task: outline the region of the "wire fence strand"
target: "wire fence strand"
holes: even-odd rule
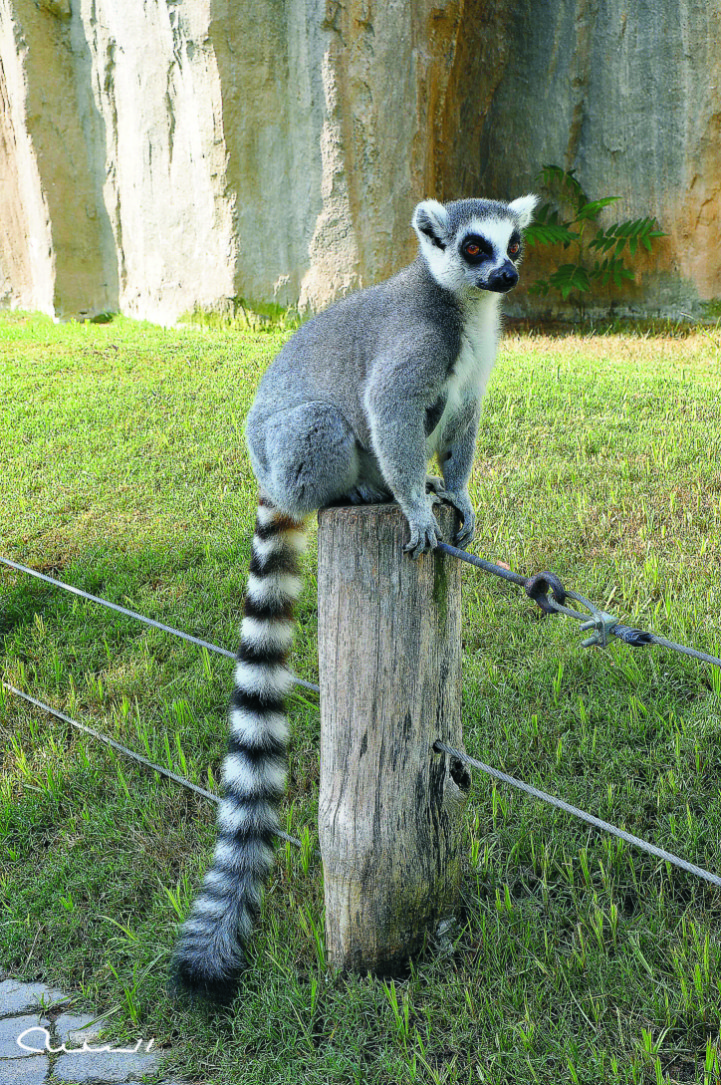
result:
[[[438,550],[524,588],[528,596],[546,613],[558,612],[582,622],[581,630],[594,630],[581,646],[606,646],[610,635],[617,636],[633,647],[654,644],[674,650],[721,668],[721,659],[647,632],[624,625],[580,594],[566,589],[554,573],[542,572],[528,578],[444,542],[438,542]],[[447,753],[503,782],[568,813],[655,856],[720,887],[721,878],[603,820],[484,763],[437,740],[433,750]],[[31,568],[0,556],[1,563],[86,599],[226,657],[235,659],[235,653],[41,573]],[[154,763],[94,730],[2,681],[3,688],[98,739],[140,763],[215,802],[221,801],[217,796],[167,769]],[[570,598],[582,604],[589,613],[585,614],[566,606],[565,601]],[[318,693],[318,685],[294,677],[295,683]],[[276,835],[300,847],[299,840],[277,830]]]
[[[505,773],[469,756],[465,753],[440,741],[436,741],[433,748],[438,752],[444,752],[473,767],[480,769],[494,778],[564,811],[655,856],[672,864],[705,880],[716,886],[721,888],[721,877],[716,875],[603,820]]]
[[[221,801],[221,797],[195,784],[161,765],[155,763],[92,728],[77,721],[60,711],[32,697],[2,680],[1,686],[5,689],[42,710],[100,741],[144,766],[170,779],[188,789],[217,804]],[[302,847],[301,841],[278,829],[273,833],[298,847]]]
[[[212,643],[150,618],[137,612],[96,596],[74,586],[48,576],[38,571],[0,556],[0,563],[85,599],[99,604],[107,608],[201,647],[235,661],[235,653]],[[296,684],[315,692],[319,692],[319,686],[293,675],[293,680]]]

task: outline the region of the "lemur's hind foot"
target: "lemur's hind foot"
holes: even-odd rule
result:
[[[429,494],[433,493],[441,495],[445,492],[445,485],[443,479],[434,475],[426,474],[425,487],[426,494]]]
[[[352,504],[368,504],[385,503],[392,500],[391,494],[367,483],[360,483],[350,489],[347,495],[347,500]]]

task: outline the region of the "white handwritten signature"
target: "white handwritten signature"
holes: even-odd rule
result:
[[[126,1053],[131,1054],[138,1053],[144,1041],[139,1039],[133,1048],[116,1048],[109,1045],[90,1046],[85,1039],[81,1047],[69,1048],[64,1043],[54,1049],[51,1045],[51,1041],[48,1029],[38,1026],[33,1026],[23,1031],[17,1038],[16,1042],[24,1050],[35,1053],[47,1052],[53,1054],[61,1052],[68,1054]],[[27,1045],[23,1041],[26,1036],[34,1031],[38,1031],[44,1034],[44,1045],[39,1048]],[[145,1046],[145,1051],[149,1051],[155,1040],[151,1039]]]

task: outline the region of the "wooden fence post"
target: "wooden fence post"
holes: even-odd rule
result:
[[[397,504],[327,508],[318,513],[319,662],[321,698],[321,756],[319,830],[324,869],[327,954],[331,967],[388,974],[401,971],[442,919],[452,916],[457,903],[460,875],[459,828],[470,778],[461,763],[431,749],[436,738],[462,749],[460,562],[437,551],[414,561],[401,551],[409,530]],[[444,505],[436,509],[444,539],[449,539],[458,520],[455,511]]]

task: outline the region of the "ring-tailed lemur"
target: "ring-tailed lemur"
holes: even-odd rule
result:
[[[192,993],[223,1000],[231,995],[243,963],[243,949],[260,906],[261,888],[272,864],[272,842],[278,823],[277,807],[284,790],[287,727],[283,700],[293,681],[286,665],[293,634],[292,608],[301,588],[297,558],[304,545],[304,520],[318,508],[340,501],[359,503],[396,499],[409,523],[410,534],[406,549],[414,558],[436,546],[439,532],[432,508],[441,498],[452,502],[464,521],[456,541],[464,547],[473,537],[475,520],[467,489],[477,433],[480,403],[498,349],[500,296],[517,284],[523,230],[531,220],[537,198],[529,194],[510,203],[469,199],[443,205],[430,199],[417,205],[412,221],[420,243],[419,258],[388,281],[346,297],[299,328],[265,373],[246,423],[251,463],[261,489],[230,714],[229,750],[223,765],[224,796],[219,805],[217,840],[212,867],[182,929],[174,960],[176,981]],[[425,475],[428,459],[437,456],[443,480]]]

